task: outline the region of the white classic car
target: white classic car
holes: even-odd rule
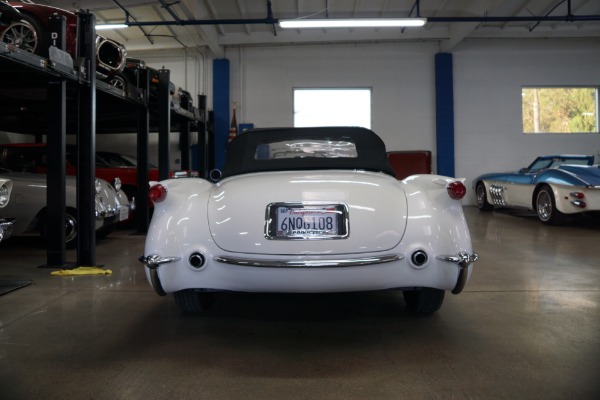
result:
[[[0,178],[0,209],[4,208],[9,203],[12,186],[12,182],[10,179]],[[10,238],[12,231],[12,226],[15,221],[11,218],[7,218],[1,210],[0,213],[0,242],[4,239]]]
[[[38,233],[44,236],[46,231],[46,204],[47,200],[46,193],[46,175],[42,174],[23,172],[13,172],[0,168],[0,178],[11,180],[13,184],[11,200],[2,211],[2,215],[16,219],[12,229],[13,236],[17,236],[32,233]],[[120,188],[120,184],[117,179],[116,188],[102,179],[96,179],[95,212],[95,227],[98,237],[103,237],[110,233],[118,222],[128,218],[130,209],[134,209],[134,204],[129,202],[126,195]],[[77,242],[78,225],[76,207],[76,177],[66,176],[66,226],[65,239],[67,248],[73,248]]]
[[[399,182],[387,160],[384,142],[369,129],[350,127],[258,129],[239,135],[228,145],[226,162],[219,181],[215,183],[200,179],[173,179],[150,183],[149,195],[156,206],[142,256],[148,280],[158,294],[173,293],[177,304],[184,311],[199,312],[210,305],[216,291],[227,291],[303,293],[365,291],[402,289],[408,309],[413,312],[430,313],[440,309],[446,291],[460,293],[470,276],[473,262],[478,258],[472,249],[470,234],[464,218],[461,201],[467,190],[461,180],[437,175],[414,175]]]

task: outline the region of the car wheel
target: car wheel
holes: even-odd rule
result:
[[[78,229],[77,214],[76,210],[72,209],[67,209],[65,215],[65,240],[66,248],[72,249],[76,247],[77,243]]]
[[[483,182],[479,182],[476,186],[476,195],[477,207],[482,211],[491,211],[494,207],[493,205],[489,203],[487,199],[487,195],[485,186]]]
[[[70,209],[70,208],[65,211],[65,244],[66,248],[71,249],[75,248],[77,244],[78,227],[77,218],[77,213],[75,209]],[[48,241],[47,240],[47,218],[43,218],[42,223],[40,227],[40,233],[44,242]]]
[[[209,309],[213,305],[216,300],[216,292],[199,292],[193,289],[185,289],[173,293],[177,305],[182,311],[190,313],[200,313]]]
[[[403,291],[403,295],[407,308],[410,312],[422,314],[428,314],[439,310],[443,303],[445,292],[444,290],[429,288],[422,288],[419,290]]]
[[[549,225],[557,225],[563,222],[564,216],[556,207],[556,204],[553,192],[549,186],[545,185],[540,188],[536,193],[535,203],[535,207],[539,220],[543,223]]]
[[[118,74],[117,74],[110,78],[108,83],[112,86],[125,92],[127,88],[127,84],[125,79],[122,75]]]
[[[47,31],[43,27],[38,20],[28,14],[22,13],[22,20],[12,22],[0,35],[0,41],[13,45],[22,50],[44,57],[48,57],[49,40]]]

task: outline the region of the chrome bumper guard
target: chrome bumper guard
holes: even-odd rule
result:
[[[149,269],[152,285],[158,295],[164,296],[167,294],[164,290],[161,284],[158,274],[158,267],[163,264],[179,261],[182,258],[178,257],[163,257],[158,255],[154,255],[142,256],[137,260],[141,262]]]
[[[453,294],[457,294],[461,293],[467,281],[468,275],[468,268],[470,264],[478,260],[479,256],[475,253],[469,254],[465,252],[461,252],[456,256],[437,256],[437,259],[457,264],[460,267],[456,285],[455,286],[451,293]]]
[[[12,231],[13,225],[16,220],[12,219],[6,219],[0,218],[0,243],[3,239],[7,239],[12,236]]]
[[[132,212],[136,207],[133,202],[128,205],[120,205],[115,207],[111,206],[104,205],[103,203],[98,207],[96,208],[95,213],[95,217],[99,219],[108,218],[120,215],[122,209],[127,209]]]

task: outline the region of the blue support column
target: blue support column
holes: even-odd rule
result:
[[[435,58],[436,120],[436,136],[437,170],[437,174],[453,177],[455,176],[454,119],[453,80],[453,58],[451,53],[438,53]]]
[[[230,80],[229,59],[215,59],[213,62],[213,99],[214,121],[214,157],[215,163],[214,167],[217,169],[222,169],[225,161],[225,153],[227,142],[229,128],[230,88]]]

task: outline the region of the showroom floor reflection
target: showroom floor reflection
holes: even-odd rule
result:
[[[0,279],[31,279],[33,284],[0,297],[0,399],[116,399],[156,399],[168,396],[180,399],[361,398],[395,399],[402,398],[498,398],[591,399],[600,397],[596,374],[600,367],[600,273],[597,246],[600,235],[600,226],[583,220],[560,227],[544,226],[531,216],[504,212],[480,213],[475,208],[465,207],[474,245],[481,258],[464,292],[456,296],[448,294],[440,312],[430,316],[413,316],[405,311],[401,292],[325,294],[222,294],[209,312],[200,316],[180,314],[171,297],[159,297],[149,286],[138,258],[143,253],[144,237],[123,228],[96,245],[97,262],[113,272],[106,276],[53,277],[48,268],[40,268],[46,255],[36,239],[14,238],[0,244]],[[75,259],[75,252],[69,251],[68,258]]]

